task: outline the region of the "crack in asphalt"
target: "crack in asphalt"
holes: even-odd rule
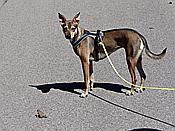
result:
[[[8,1],[9,0],[5,0],[0,7],[0,11],[1,9]]]

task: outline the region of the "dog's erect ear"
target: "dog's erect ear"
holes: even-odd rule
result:
[[[79,24],[80,18],[80,11],[79,13],[75,15],[72,21],[75,23]]]
[[[58,12],[59,21],[61,24],[61,25],[65,24],[66,20],[66,18],[62,15],[59,13]]]

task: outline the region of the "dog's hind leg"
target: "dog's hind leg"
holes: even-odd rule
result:
[[[138,90],[135,91],[139,92],[143,92],[145,89],[144,87],[143,89],[145,78],[146,80],[146,75],[143,69],[142,64],[142,56],[140,56],[137,62],[137,69],[139,73],[141,78],[141,81],[140,86],[142,87],[136,89]]]
[[[126,92],[126,95],[133,95],[135,91],[135,86],[134,85],[136,85],[136,80],[137,82],[136,76],[135,69],[137,61],[136,60],[131,58],[127,58],[127,62],[129,71],[131,76],[132,84],[135,84],[133,85],[131,85],[131,90]]]
[[[89,74],[90,84],[89,82],[90,86],[90,91],[93,91],[94,84],[94,80],[93,67],[93,62],[94,61],[90,60],[89,69]]]

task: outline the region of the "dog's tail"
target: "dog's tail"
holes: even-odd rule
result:
[[[164,57],[166,53],[167,48],[164,49],[160,54],[156,54],[150,51],[149,47],[145,38],[141,35],[140,36],[145,46],[145,51],[148,56],[153,59],[160,59]]]

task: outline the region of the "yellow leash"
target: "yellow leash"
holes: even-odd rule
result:
[[[115,72],[118,76],[120,78],[126,83],[133,86],[141,88],[149,89],[156,90],[162,90],[175,91],[175,88],[171,88],[161,87],[146,87],[133,84],[128,81],[120,75],[114,66],[108,54],[104,44],[102,42],[98,43],[102,46],[105,53],[107,57],[110,64]]]

